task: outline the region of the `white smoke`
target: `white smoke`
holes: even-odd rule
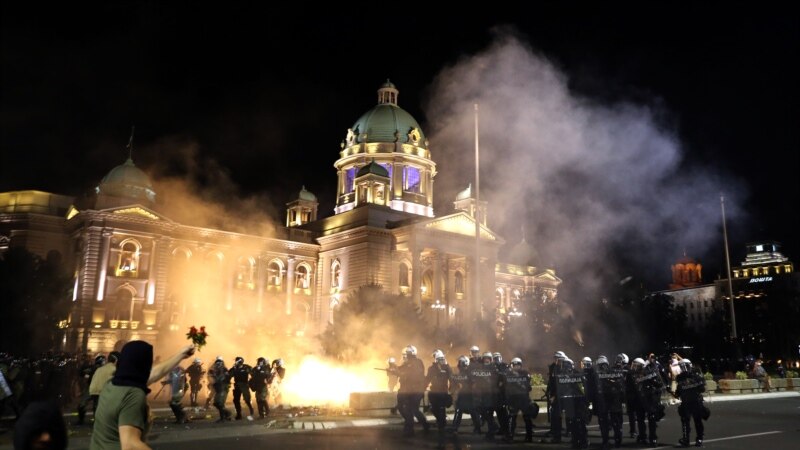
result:
[[[698,257],[720,238],[719,193],[724,191],[730,220],[739,214],[736,197],[742,192],[737,182],[723,183],[723,175],[710,168],[690,168],[683,164],[683,150],[674,133],[658,123],[658,115],[664,113],[647,105],[624,103],[604,105],[569,91],[567,75],[515,38],[502,34],[485,52],[463,59],[440,73],[433,84],[427,110],[433,157],[438,161],[437,198],[453,199],[455,193],[473,179],[473,103],[480,105],[481,167],[481,198],[490,201],[490,227],[503,232],[516,231],[525,224],[527,237],[542,258],[538,263],[579,277],[584,288],[596,288],[592,273],[617,271],[610,262],[610,253],[621,249],[643,269],[667,272],[675,257],[684,247]]]

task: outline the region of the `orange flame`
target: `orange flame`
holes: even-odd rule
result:
[[[294,406],[321,406],[348,407],[351,392],[374,392],[387,390],[387,377],[385,372],[374,370],[373,367],[384,367],[383,363],[360,364],[346,367],[336,363],[327,362],[317,357],[308,355],[304,357],[298,366],[293,371],[290,366],[287,371],[286,377],[281,386],[282,403]]]

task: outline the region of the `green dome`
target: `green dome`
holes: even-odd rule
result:
[[[393,143],[397,141],[404,143],[410,142],[409,133],[414,129],[418,130],[419,136],[418,141],[424,142],[425,138],[417,121],[407,112],[398,106],[391,104],[378,104],[359,118],[352,127],[353,132],[357,134],[357,143],[368,142],[366,143],[378,142]],[[367,133],[366,142],[363,138],[363,133]]]
[[[305,186],[302,186],[302,188],[299,194],[298,198],[301,200],[312,201],[316,202],[317,201],[317,197],[312,193],[311,192],[306,190]]]
[[[97,188],[98,193],[113,196],[155,201],[155,196],[150,179],[145,173],[134,165],[133,161],[129,158],[126,162],[112,169],[102,180]]]
[[[372,174],[384,177],[389,178],[389,174],[386,168],[373,161],[359,169],[356,175],[356,178],[369,174]]]

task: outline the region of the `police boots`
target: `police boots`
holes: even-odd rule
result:
[[[688,447],[690,442],[690,430],[688,422],[683,422],[682,420],[682,437],[679,441],[679,444],[683,447]]]

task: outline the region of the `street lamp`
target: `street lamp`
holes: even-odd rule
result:
[[[446,308],[446,305],[442,303],[437,299],[431,306],[432,309],[436,310],[436,326],[438,330],[440,324],[439,321],[439,313]]]

